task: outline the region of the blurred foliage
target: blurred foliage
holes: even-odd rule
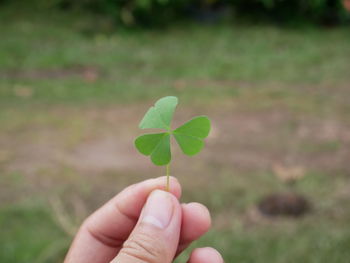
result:
[[[186,19],[211,22],[241,18],[248,19],[249,21],[264,20],[287,24],[310,23],[332,25],[345,22],[348,18],[349,14],[345,11],[341,0],[231,0],[82,0],[78,1],[70,0],[28,0],[25,4],[33,7],[37,7],[43,9],[76,9],[106,15],[118,23],[128,26],[133,26],[137,25],[146,26],[157,26],[169,24],[182,19]],[[0,0],[0,3],[11,3],[15,2],[20,3],[21,1]]]

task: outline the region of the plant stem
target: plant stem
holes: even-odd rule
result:
[[[170,164],[169,164],[167,165],[166,166],[166,175],[167,179],[166,186],[166,191],[169,192],[170,188]]]

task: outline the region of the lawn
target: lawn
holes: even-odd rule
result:
[[[14,263],[31,262],[61,262],[75,230],[84,217],[129,184],[165,173],[162,168],[152,166],[148,159],[138,155],[133,146],[133,139],[140,134],[137,125],[144,112],[152,102],[164,95],[177,95],[182,105],[174,119],[177,124],[197,114],[206,114],[213,120],[213,130],[207,141],[207,146],[201,154],[190,159],[181,156],[175,148],[172,172],[183,183],[183,202],[195,201],[202,202],[210,208],[213,218],[213,229],[195,245],[214,246],[222,252],[227,262],[282,263],[297,262],[314,263],[346,263],[350,257],[350,168],[349,164],[350,150],[350,34],[348,28],[285,28],[269,25],[180,25],[163,30],[113,30],[108,22],[79,14],[19,15],[15,16],[13,10],[1,9],[0,19],[7,22],[0,25],[0,262]],[[268,193],[294,191],[305,196],[311,203],[312,210],[301,218],[265,217],[257,211],[256,204]],[[282,166],[288,172],[297,167],[302,176],[292,187],[281,180],[276,166]],[[184,254],[177,262],[185,262]]]

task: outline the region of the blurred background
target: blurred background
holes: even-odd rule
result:
[[[159,98],[168,95],[179,96],[180,104],[175,115],[174,126],[198,114],[207,114],[213,122],[213,129],[202,152],[194,157],[184,157],[175,144],[171,171],[183,184],[183,202],[200,201],[210,208],[213,218],[213,229],[195,245],[217,247],[224,255],[226,262],[287,263],[297,262],[312,263],[347,263],[350,258],[350,13],[350,1],[322,0],[157,0],[0,0],[0,263],[57,263],[62,261],[77,227],[86,216],[129,184],[165,174],[164,167],[154,167],[147,158],[138,154],[133,145],[134,138],[143,132],[137,127],[145,111]],[[177,262],[185,262],[185,254]]]

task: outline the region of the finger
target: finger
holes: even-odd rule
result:
[[[171,194],[165,191],[155,190],[148,199],[139,221],[132,233],[125,243],[117,256],[112,262],[117,263],[172,263],[178,246],[178,245],[181,228],[181,207],[177,199]]]
[[[213,248],[209,247],[205,247],[207,248],[198,248],[196,249],[192,252],[189,260],[188,263],[224,263],[224,261],[221,255],[218,251]]]
[[[144,205],[150,193],[156,189],[165,189],[166,177],[159,177],[159,178],[147,180],[137,184],[128,187],[108,202],[89,217],[85,221],[81,227],[65,259],[65,263],[75,263],[110,262],[118,253],[123,243],[127,238],[135,226]],[[175,178],[170,178],[170,192],[178,198],[181,196],[181,186]]]
[[[182,226],[179,245],[178,249],[177,254],[179,254],[185,249],[194,241],[206,233],[209,229],[211,225],[211,219],[210,214],[207,208],[203,205],[199,203],[189,203],[187,204],[182,204]]]

